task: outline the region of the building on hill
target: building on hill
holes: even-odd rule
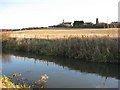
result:
[[[101,22],[102,23],[98,23],[93,26],[96,28],[109,28],[109,25],[107,23]]]
[[[84,24],[89,25],[93,25],[93,23],[91,22],[87,22]]]
[[[72,22],[65,22],[61,24],[59,24],[59,26],[64,27],[72,27]]]
[[[72,22],[64,22],[64,19],[63,22],[57,25],[49,26],[50,27],[72,27]]]
[[[120,22],[113,22],[110,24],[102,22],[100,22],[99,23],[98,18],[96,18],[96,24],[94,24],[91,22],[85,22],[84,24],[84,21],[74,21],[74,22],[72,26],[72,22],[64,22],[64,19],[63,22],[57,25],[51,26],[48,27],[64,27],[62,28],[66,27],[79,28],[120,28]]]
[[[120,28],[120,22],[112,22],[110,25],[111,28]]]
[[[73,26],[74,27],[81,27],[84,23],[84,21],[74,21]]]
[[[92,28],[94,24],[91,22],[88,22],[84,23],[84,24],[82,28]]]

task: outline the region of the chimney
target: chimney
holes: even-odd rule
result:
[[[97,17],[96,20],[96,24],[100,23],[99,22]]]
[[[64,18],[63,20],[63,25],[64,23]]]

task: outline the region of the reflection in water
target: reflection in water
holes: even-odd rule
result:
[[[7,54],[4,54],[3,52],[2,57],[2,62],[5,63],[11,63],[12,62],[11,59],[11,55]]]
[[[108,88],[106,85],[107,77],[105,77],[105,79],[102,85],[97,85],[96,88]]]
[[[97,74],[101,76],[105,77],[105,82],[107,78],[107,77],[118,78],[116,79],[120,78],[118,76],[118,64],[115,64],[101,63],[85,62],[83,62],[76,60],[70,60],[63,58],[50,57],[46,56],[35,55],[31,54],[19,53],[15,52],[14,54],[13,52],[11,53],[15,55],[19,58],[20,57],[24,57],[24,60],[26,60],[26,58],[33,58],[35,60],[34,63],[41,62],[48,64],[46,65],[49,66],[49,63],[47,62],[53,62],[54,64],[58,64],[58,65],[63,67],[64,68],[66,67],[70,69],[80,71],[80,72],[91,73]],[[3,54],[3,59],[4,57],[3,63],[9,63],[11,62],[10,57],[10,55],[8,54]]]

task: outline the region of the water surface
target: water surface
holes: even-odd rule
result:
[[[28,84],[29,83],[33,82],[39,79],[40,76],[46,74],[49,76],[46,83],[48,88],[118,88],[118,65],[116,64],[108,64],[98,63],[82,62],[73,60],[69,60],[64,58],[58,58],[51,56],[51,57],[36,55],[27,54],[17,53],[8,53],[10,54],[3,53],[2,58],[2,72],[3,74],[8,76],[13,74],[14,73],[19,73],[29,80]]]

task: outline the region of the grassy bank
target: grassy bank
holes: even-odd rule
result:
[[[38,89],[42,88],[46,88],[47,87],[46,84],[46,80],[48,77],[46,74],[41,76],[38,80],[30,84],[24,82],[26,81],[22,78],[16,78],[21,76],[21,74],[16,74],[15,72],[12,76],[8,76],[8,77],[4,75],[1,75],[0,78],[0,88],[5,89],[12,89],[19,90],[17,89],[24,90],[29,90],[33,88],[38,88]],[[15,82],[15,81],[19,82],[17,85]]]
[[[24,85],[20,85],[19,83],[19,85],[15,85],[14,83],[9,80],[9,78],[4,75],[2,76],[0,76],[0,82],[1,80],[0,87],[1,88],[9,88],[13,89],[11,88],[18,89],[29,90],[31,88],[29,87]]]
[[[3,49],[4,51],[5,49],[8,50],[18,51],[22,52],[31,53],[43,55],[48,55],[59,56],[66,57],[72,59],[87,61],[100,62],[117,63],[118,63],[118,38],[112,38],[108,36],[100,37],[90,37],[89,39],[89,36],[82,36],[81,38],[79,37],[70,37],[67,39],[49,39],[51,40],[43,39],[11,39],[2,41]]]

